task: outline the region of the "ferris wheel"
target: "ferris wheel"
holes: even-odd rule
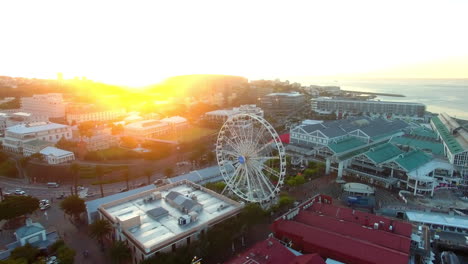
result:
[[[274,200],[279,193],[280,189],[283,184],[286,171],[286,165],[285,150],[279,136],[273,127],[264,118],[251,114],[239,114],[229,118],[220,129],[217,140],[216,151],[217,159],[221,173],[227,185],[228,189],[241,198],[249,202],[260,203],[265,203]]]

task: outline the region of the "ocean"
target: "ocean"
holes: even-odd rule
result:
[[[342,90],[346,90],[372,92],[399,94],[405,95],[405,97],[398,97],[380,96],[375,99],[391,101],[418,102],[426,105],[428,111],[435,113],[439,113],[446,112],[451,116],[463,119],[468,119],[468,79],[373,79],[353,80],[349,79],[347,80],[341,80],[317,83],[315,84],[323,84],[340,86]]]

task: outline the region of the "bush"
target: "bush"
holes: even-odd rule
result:
[[[298,175],[290,177],[286,180],[286,184],[290,186],[296,186],[304,184],[306,181],[303,175],[299,175],[298,173]]]
[[[3,175],[11,178],[15,178],[19,176],[18,171],[15,162],[10,160],[6,160],[1,163],[0,164],[0,175]]]
[[[226,187],[226,183],[224,181],[221,181],[217,182],[213,182],[205,184],[205,187],[216,192],[221,193],[224,189]]]

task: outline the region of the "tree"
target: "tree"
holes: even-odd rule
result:
[[[0,204],[0,220],[7,220],[15,218],[26,214],[30,214],[39,208],[39,201],[37,198],[29,196],[7,196]]]
[[[67,197],[60,203],[60,208],[67,214],[77,219],[79,218],[80,214],[86,211],[86,206],[84,200],[80,198],[76,195],[72,195]]]
[[[80,136],[85,137],[91,137],[93,134],[92,129],[94,126],[95,125],[93,121],[87,121],[89,122],[84,122],[79,125],[78,127],[80,134]]]
[[[89,225],[90,232],[90,236],[93,238],[97,239],[101,246],[101,248],[104,248],[103,240],[105,236],[106,236],[111,233],[112,229],[112,227],[110,223],[106,220],[103,219],[99,219]]]
[[[76,254],[75,250],[74,250],[67,246],[61,246],[57,251],[57,259],[60,261],[57,263],[66,264],[72,264],[74,263],[74,259]]]
[[[109,252],[110,256],[111,262],[117,264],[126,263],[130,260],[132,256],[130,248],[122,241],[115,241],[112,245]]]
[[[112,126],[112,132],[111,130],[112,135],[117,135],[123,133],[124,129],[122,124],[120,124]]]
[[[149,185],[151,180],[152,172],[152,171],[148,169],[144,171],[144,174],[147,178],[148,185]]]
[[[19,166],[21,169],[22,174],[23,178],[27,179],[29,183],[29,177],[28,179],[26,171],[28,164],[29,166],[30,157],[24,157],[19,160]]]
[[[0,264],[28,264],[27,260],[23,259],[24,258],[18,259],[14,259],[10,258],[5,260],[0,260]]]
[[[137,141],[132,137],[126,136],[122,137],[121,138],[121,142],[122,146],[132,149],[137,147],[138,145]]]
[[[170,167],[168,167],[164,169],[164,175],[168,178],[172,177],[173,173],[174,175],[174,170]]]
[[[77,143],[72,141],[67,140],[67,139],[63,137],[54,145],[58,148],[70,151],[74,151],[72,150],[77,147]]]
[[[78,195],[77,189],[78,185],[78,176],[80,169],[80,168],[79,164],[75,163],[72,163],[69,168],[73,177],[74,189],[75,195]]]
[[[128,165],[125,169],[124,173],[123,174],[124,178],[126,182],[126,187],[128,191],[129,189],[129,185],[130,171],[128,167]]]
[[[102,176],[104,175],[104,171],[102,167],[102,166],[99,165],[95,167],[95,173],[98,178],[99,182],[101,197],[104,197],[102,182]]]
[[[73,264],[76,253],[75,251],[67,246],[63,240],[59,240],[54,243],[54,244],[50,245],[48,249],[51,255],[56,254],[59,261],[59,263],[69,264]]]
[[[26,260],[28,264],[29,264],[33,263],[36,259],[39,253],[39,249],[27,243],[26,245],[19,247],[16,248],[11,252],[10,257],[12,259],[22,259]]]

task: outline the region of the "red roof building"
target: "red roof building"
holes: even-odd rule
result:
[[[304,253],[317,253],[324,258],[331,258],[349,264],[369,264],[373,263],[386,264],[407,264],[409,259],[411,242],[412,225],[404,222],[351,209],[331,205],[331,198],[326,196],[317,196],[314,200],[303,203],[296,209],[281,217],[273,223],[272,228],[276,238],[292,243],[292,247]]]
[[[309,254],[297,256],[291,251],[286,247],[280,243],[277,239],[273,238],[269,238],[256,244],[243,253],[237,257],[227,262],[227,264],[296,264],[325,264],[325,261],[317,254]]]

